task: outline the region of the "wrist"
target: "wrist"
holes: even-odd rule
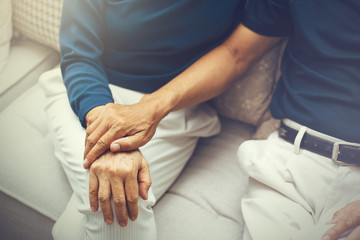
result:
[[[88,111],[86,115],[85,116],[85,120],[87,127],[90,123],[94,122],[102,110],[102,107],[104,107],[104,105],[99,105],[101,106],[97,106]]]
[[[156,116],[157,119],[160,120],[170,113],[170,112],[174,110],[175,102],[176,102],[174,97],[170,94],[166,94],[154,92],[155,93],[144,95],[140,101],[140,103],[144,103],[149,104],[151,105],[150,109],[151,108]]]

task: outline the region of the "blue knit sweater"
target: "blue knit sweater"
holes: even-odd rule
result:
[[[63,11],[60,34],[61,56],[61,69],[71,105],[84,127],[84,118],[87,112],[93,108],[114,101],[108,86],[109,83],[126,88],[146,93],[150,93],[158,89],[179,74],[200,57],[226,39],[239,22],[243,14],[245,0],[227,0],[223,1],[213,0],[126,0],[119,1],[102,0],[64,0]]]

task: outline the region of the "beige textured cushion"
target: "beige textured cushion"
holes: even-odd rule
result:
[[[258,127],[257,131],[254,136],[254,138],[264,138],[278,127],[278,122],[272,118],[268,108],[271,100],[272,94],[275,88],[279,74],[279,69],[282,52],[286,43],[283,41],[268,52],[255,63],[243,77],[237,80],[222,94],[214,99],[213,103],[218,113],[222,116],[232,119],[238,120]]]
[[[278,45],[265,54],[259,61],[255,63],[243,77],[237,80],[221,95],[214,99],[214,103],[217,110],[220,115],[257,126],[260,122],[267,110],[276,82],[275,76],[278,65],[278,61],[280,50],[280,45]]]
[[[58,51],[59,51],[59,34],[60,22],[62,7],[62,0],[12,0],[13,6],[13,25],[16,31],[18,31],[21,35],[31,39],[48,46]]]
[[[0,0],[0,73],[4,67],[5,67],[9,53],[10,46],[10,42],[12,35],[12,30],[11,11],[11,0]]]

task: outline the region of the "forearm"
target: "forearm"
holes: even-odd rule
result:
[[[127,106],[116,104],[110,104],[90,110],[86,115],[87,129],[87,137],[84,156],[88,161],[83,164],[85,168],[89,167],[92,162],[103,152],[107,149],[114,140],[129,136],[126,138],[128,142],[130,137],[139,133],[145,135],[138,139],[136,144],[127,144],[130,149],[141,146],[148,142],[155,132],[157,126],[161,119],[165,117],[168,113],[206,100],[221,93],[231,82],[235,77],[237,72],[233,54],[224,46],[222,45],[212,51],[200,59],[189,68],[169,83],[154,93],[144,96],[139,103],[131,106]],[[112,147],[112,151],[125,150],[124,143],[118,143],[116,148]],[[101,144],[95,145],[101,138]],[[110,135],[105,133],[114,132]]]
[[[200,59],[166,85],[157,91],[144,97],[144,100],[152,100],[157,99],[159,103],[158,110],[164,114],[195,104],[205,101],[219,94],[226,89],[229,84],[235,79],[236,73],[236,65],[232,55],[223,45],[221,45]]]
[[[109,87],[106,73],[102,64],[102,60],[104,49],[104,43],[103,39],[105,26],[101,17],[102,7],[99,1],[64,0],[63,12],[61,20],[60,35],[61,71],[67,91],[71,107],[80,120],[84,128],[86,127],[84,119],[87,112],[97,106],[113,102],[113,99]],[[82,12],[77,10],[82,8]]]
[[[278,42],[281,38],[266,37],[256,34],[243,26],[239,26],[231,36],[222,44],[202,57],[186,70],[156,92],[146,96],[141,100],[157,102],[156,109],[161,117],[165,116],[167,113],[208,100],[222,93],[233,81],[241,76],[246,72],[253,62]]]
[[[134,149],[144,145],[149,141],[154,134],[159,123],[169,112],[173,111],[205,101],[221,93],[237,78],[245,73],[249,67],[255,60],[278,42],[280,38],[265,37],[255,33],[245,27],[240,25],[230,37],[222,44],[202,57],[182,73],[168,83],[157,91],[142,98],[139,103],[128,106],[117,104],[110,104],[91,110],[86,116],[87,122],[94,122],[87,126],[87,136],[84,156],[87,160],[84,164],[84,168],[88,168],[96,158],[109,148],[113,151],[125,151]]]

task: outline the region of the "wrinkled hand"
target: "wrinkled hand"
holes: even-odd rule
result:
[[[113,200],[117,219],[120,226],[126,226],[129,218],[133,221],[136,220],[138,213],[138,198],[139,194],[145,201],[148,197],[148,191],[151,185],[151,181],[148,163],[147,162],[138,149],[134,151],[128,152],[113,153],[109,151],[105,153],[92,164],[90,168],[89,185],[89,199],[91,208],[94,212],[98,210],[99,204],[105,221],[108,224],[112,224],[113,218],[111,202],[111,197]]]
[[[158,103],[154,101],[143,101],[144,97],[139,103],[132,105],[125,105],[110,103],[106,105],[97,107],[89,111],[86,117],[87,124],[85,145],[84,158],[84,167],[89,168],[92,163],[103,153],[110,148],[110,150],[114,152],[121,151],[128,151],[136,149],[147,143],[153,136],[160,121],[167,113],[160,108]]]
[[[327,224],[334,224],[334,226],[332,227],[323,235],[322,240],[334,240],[338,238],[347,231],[352,230],[350,234],[347,236],[346,240],[356,240],[360,239],[360,200],[358,200],[348,204],[344,207],[336,212],[333,217],[333,219]]]

